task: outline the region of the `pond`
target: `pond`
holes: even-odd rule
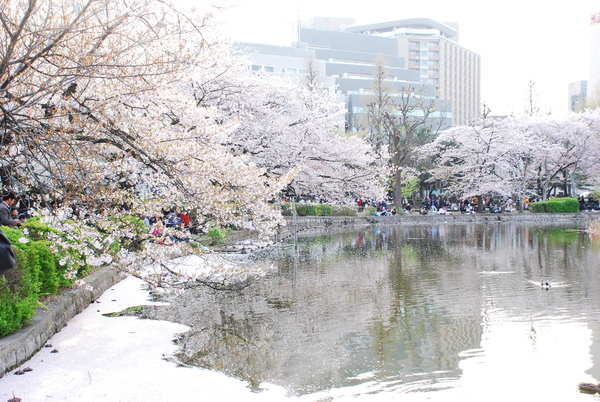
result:
[[[578,382],[600,382],[600,241],[574,227],[542,226],[514,223],[417,226],[378,226],[339,233],[327,233],[299,239],[297,251],[290,243],[258,257],[271,260],[278,269],[242,291],[228,292],[199,287],[170,300],[171,305],[146,308],[146,317],[165,318],[192,327],[178,338],[179,358],[185,364],[221,371],[246,381],[257,393],[267,383],[285,387],[290,397],[318,401],[341,400],[453,400],[506,400],[511,397],[520,400],[589,400],[597,397],[579,392]],[[539,286],[547,281],[551,287]]]

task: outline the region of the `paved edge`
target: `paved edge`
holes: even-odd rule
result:
[[[0,378],[29,359],[46,344],[47,340],[66,326],[69,320],[82,311],[93,301],[100,297],[107,290],[127,276],[112,266],[107,266],[95,271],[84,279],[85,284],[91,286],[91,290],[81,287],[66,290],[45,306],[49,309],[39,307],[28,324],[16,332],[0,338]]]

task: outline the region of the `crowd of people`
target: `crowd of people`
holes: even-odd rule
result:
[[[99,208],[92,211],[84,210],[75,204],[65,205],[56,201],[45,204],[27,194],[17,194],[11,191],[3,196],[0,205],[0,225],[11,227],[19,226],[34,216],[39,216],[46,222],[68,219],[82,219],[92,216],[106,216],[121,213],[127,213],[128,205],[119,205],[112,208]],[[178,213],[171,210],[162,210],[161,214],[150,216],[144,218],[150,240],[160,244],[169,245],[182,241],[191,241],[191,233],[198,232],[197,228],[193,227],[190,217],[186,211]]]
[[[376,201],[375,199],[367,200],[357,197],[355,200],[358,208],[358,212],[363,212],[365,208],[369,206],[375,208],[374,216],[392,216],[398,214],[395,208],[388,209],[388,202],[385,200]]]
[[[148,234],[152,236],[152,240],[162,245],[171,245],[182,241],[186,242],[191,240],[190,234],[193,229],[191,226],[191,221],[187,212],[176,213],[175,211],[166,211],[162,210],[162,215],[146,216],[144,221],[148,229]]]
[[[593,195],[583,196],[585,195],[581,195],[576,199],[578,199],[579,205],[579,210],[582,211],[596,211],[600,210],[600,207],[599,202]]]
[[[29,197],[25,195],[18,195],[12,192],[10,192],[3,196],[0,205],[0,224],[6,226],[12,227],[21,225],[23,223],[30,217],[31,209],[31,203]]]
[[[423,199],[421,207],[416,208],[406,200],[402,203],[402,209],[403,213],[411,213],[417,211],[420,215],[435,214],[443,215],[451,213],[472,214],[480,210],[479,206],[479,202],[483,203],[482,210],[492,213],[498,213],[511,212],[515,211],[515,205],[512,197],[501,197],[485,196],[480,198],[476,197],[470,197],[458,200],[451,200],[445,197],[432,194]],[[355,201],[358,208],[358,212],[363,212],[366,206],[370,206],[375,208],[375,216],[387,216],[396,215],[396,208],[389,209],[388,203],[384,200],[378,202],[374,200],[367,200],[357,197]],[[526,198],[523,205],[525,210],[529,209],[530,198]]]
[[[509,197],[503,198],[496,198],[492,196],[487,197],[470,197],[452,202],[448,199],[432,195],[432,197],[426,197],[420,212],[422,214],[432,213],[445,214],[452,212],[458,212],[462,214],[472,214],[480,210],[479,202],[481,201],[483,205],[481,210],[493,213],[513,212],[515,209],[513,199]],[[528,199],[526,204],[528,207]]]

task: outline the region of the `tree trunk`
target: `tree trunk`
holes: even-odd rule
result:
[[[397,211],[402,211],[402,176],[401,178],[402,170],[397,166],[394,176],[394,180],[393,201]]]
[[[477,208],[477,212],[484,212],[483,197],[480,195],[476,196],[478,204]]]

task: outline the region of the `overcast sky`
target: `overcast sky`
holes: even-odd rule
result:
[[[295,39],[294,27],[299,15],[303,21],[316,16],[343,17],[354,18],[358,25],[418,17],[431,18],[441,22],[459,22],[459,44],[480,55],[482,71],[482,99],[492,110],[492,114],[499,115],[511,113],[521,114],[524,108],[530,81],[534,82],[538,95],[538,106],[544,111],[550,110],[558,115],[566,112],[568,103],[568,83],[587,79],[590,47],[590,16],[600,11],[600,3],[596,0],[549,1],[545,0],[514,0],[492,1],[470,0],[372,0],[368,1],[330,0],[229,0],[235,7],[227,11],[225,30],[233,40],[290,46]]]

